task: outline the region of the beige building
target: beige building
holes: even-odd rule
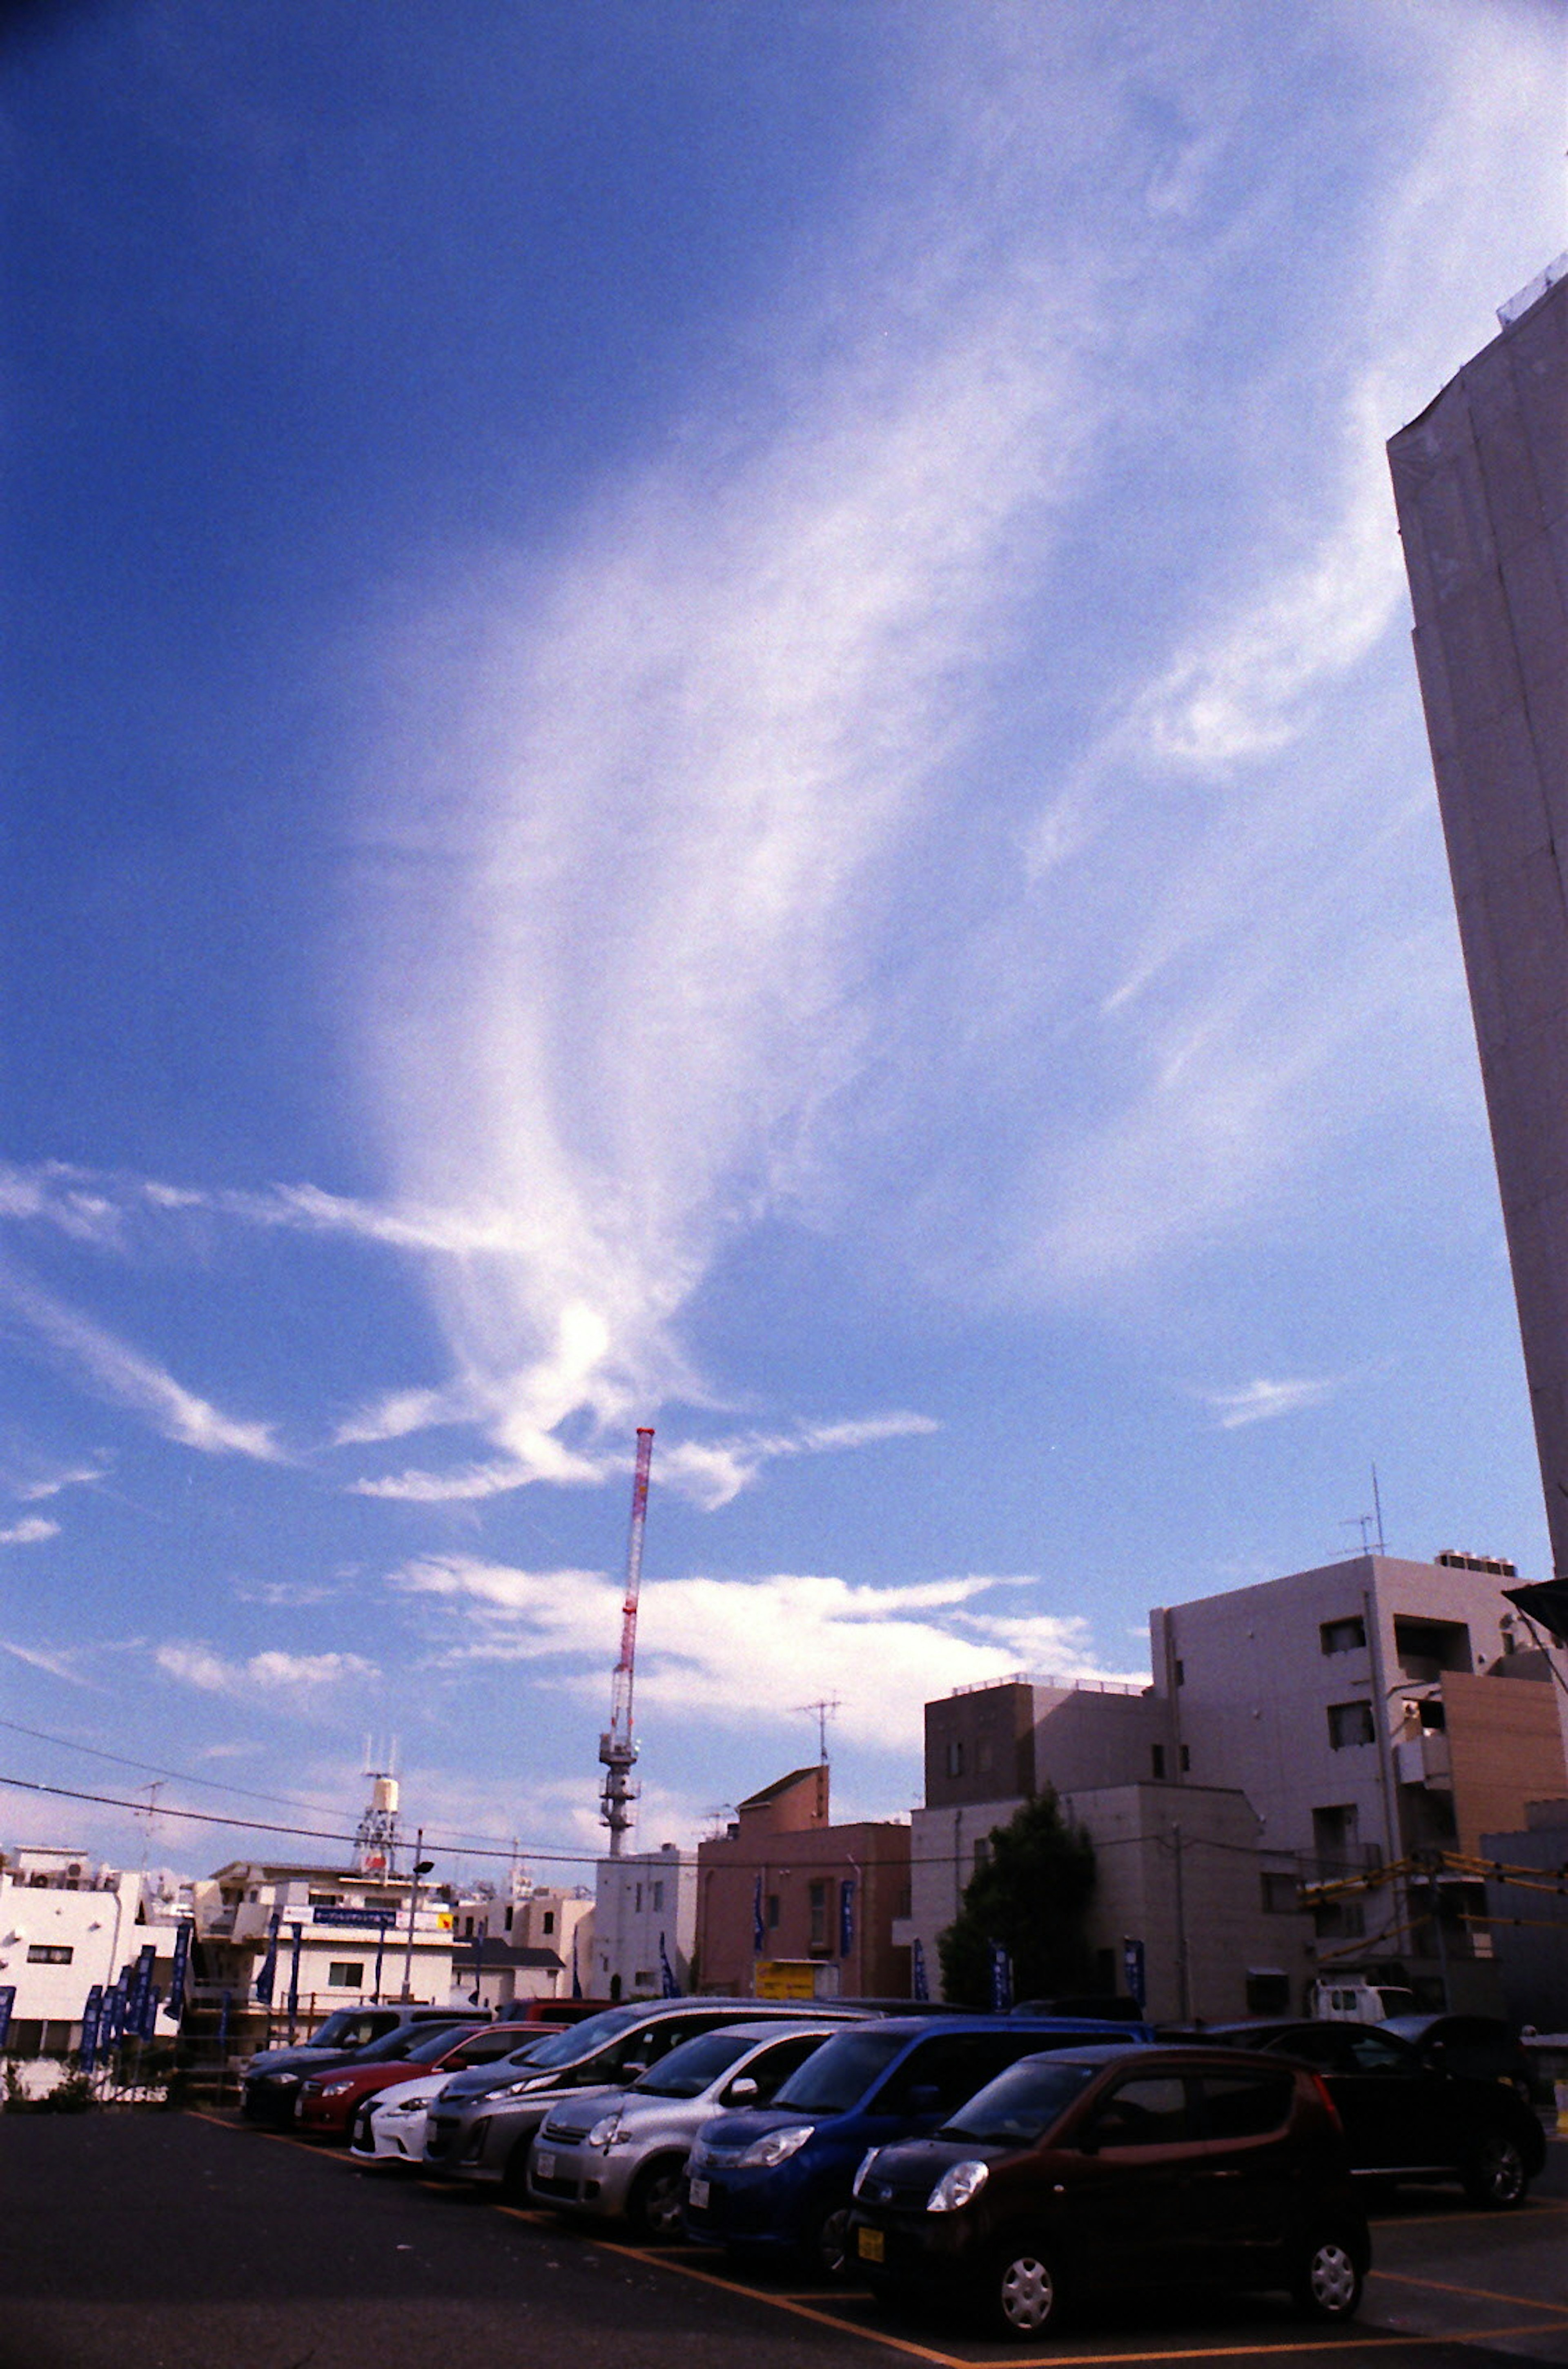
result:
[[[830,1769],[821,1764],[791,1772],[741,1803],[725,1836],[699,1845],[696,1949],[697,1986],[705,1994],[903,1998],[910,1992],[909,1948],[896,1938],[895,1920],[909,1917],[911,1831],[901,1824],[867,1821],[834,1826],[829,1817]]]

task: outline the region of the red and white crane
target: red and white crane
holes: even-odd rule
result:
[[[633,1729],[633,1700],[636,1620],[654,1428],[638,1426],[637,1442],[619,1658],[612,1677],[611,1725],[601,1737],[599,1757],[606,1771],[601,1792],[601,1817],[609,1831],[609,1856],[621,1857],[624,1836],[633,1825],[634,1804],[640,1790],[630,1776],[638,1754]]]

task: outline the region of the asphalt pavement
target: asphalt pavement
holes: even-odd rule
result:
[[[0,2115],[0,2369],[894,2369],[913,2360],[957,2369],[981,2364],[1217,2363],[1315,2369],[1327,2354],[1340,2369],[1473,2369],[1522,2360],[1568,2364],[1568,2145],[1554,2142],[1546,2176],[1522,2212],[1483,2214],[1440,2192],[1405,2199],[1376,2219],[1374,2275],[1355,2329],[1310,2330],[1274,2299],[1106,2306],[1040,2348],[972,2340],[960,2325],[890,2320],[857,2292],[808,2286],[786,2272],[766,2280],[731,2278],[722,2257],[688,2248],[662,2252],[604,2242],[473,2194],[361,2174],[342,2154],[200,2114],[111,2112],[75,2117]]]

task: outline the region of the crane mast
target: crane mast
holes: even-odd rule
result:
[[[638,1754],[633,1730],[633,1700],[636,1619],[654,1428],[638,1426],[619,1657],[612,1677],[611,1725],[601,1736],[599,1757],[604,1768],[601,1816],[609,1830],[609,1855],[621,1857],[624,1837],[633,1823],[633,1805],[640,1790],[630,1776]]]

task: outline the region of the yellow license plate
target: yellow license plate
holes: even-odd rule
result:
[[[878,2229],[862,2226],[857,2232],[858,2251],[860,2259],[879,2263],[885,2260],[885,2247],[884,2233]]]

